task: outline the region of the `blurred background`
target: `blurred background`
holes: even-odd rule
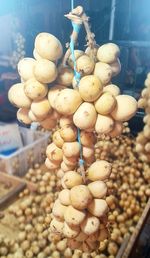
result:
[[[16,109],[8,102],[7,93],[11,85],[19,81],[19,79],[16,67],[19,60],[24,57],[32,56],[33,43],[36,35],[40,32],[50,32],[59,38],[65,49],[65,43],[69,41],[69,37],[71,32],[71,23],[63,16],[71,10],[71,0],[46,0],[42,1],[38,0],[8,0],[10,1],[0,0],[0,29],[1,33],[0,48],[0,121],[13,121],[16,116]],[[116,0],[74,0],[75,6],[82,5],[89,16],[92,30],[95,34],[96,40],[99,45],[109,41],[117,43],[121,49],[121,54],[122,72],[116,77],[114,82],[120,87],[123,93],[129,94],[138,99],[146,77],[147,72],[150,71],[150,20],[149,16],[150,0],[128,0],[124,1]],[[84,48],[85,42],[85,35],[83,30],[79,38],[79,44],[78,48]]]

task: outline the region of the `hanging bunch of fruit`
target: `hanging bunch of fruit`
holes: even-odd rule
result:
[[[138,102],[138,107],[141,108],[145,109],[145,113],[146,113],[143,120],[145,124],[143,131],[139,133],[136,139],[136,151],[140,154],[139,157],[142,161],[144,161],[149,162],[150,160],[150,74],[149,72],[145,81],[145,88],[142,90],[141,97]]]
[[[30,124],[33,122],[39,122],[42,127],[49,130],[55,129],[52,138],[52,142],[47,148],[46,153],[47,157],[45,164],[50,171],[55,172],[61,181],[62,188],[57,199],[54,204],[52,212],[53,219],[50,226],[52,232],[61,234],[68,239],[68,246],[73,249],[77,248],[87,252],[96,249],[101,241],[108,237],[107,218],[108,206],[106,198],[109,195],[106,184],[111,173],[111,164],[104,160],[95,160],[94,151],[94,145],[98,135],[106,134],[115,137],[121,134],[123,130],[123,123],[131,118],[136,113],[137,107],[137,102],[133,97],[126,95],[121,95],[119,87],[111,83],[112,78],[120,72],[121,66],[119,60],[120,51],[118,45],[111,43],[105,44],[99,47],[95,43],[94,36],[91,32],[88,22],[88,18],[85,14],[82,7],[80,6],[71,11],[66,17],[72,20],[73,30],[68,48],[61,62],[59,60],[63,55],[63,50],[60,41],[54,36],[48,33],[40,33],[35,40],[35,47],[33,53],[34,58],[24,58],[18,64],[18,69],[21,79],[21,83],[16,84],[11,87],[8,94],[10,102],[14,105],[19,108],[17,115],[18,120],[26,124]],[[76,44],[80,28],[83,23],[87,33],[87,47],[85,51],[74,49]]]

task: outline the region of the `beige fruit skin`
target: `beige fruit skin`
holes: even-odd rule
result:
[[[107,188],[106,184],[102,181],[93,181],[95,182],[90,182],[92,183],[88,184],[88,187],[91,193],[94,198],[104,198],[102,197],[106,196],[107,192]]]
[[[37,52],[42,58],[47,59],[53,61],[55,61],[62,57],[63,51],[62,46],[60,42],[56,37],[51,34],[43,32],[44,33],[39,33],[35,39],[35,48]]]
[[[92,200],[92,196],[87,186],[83,185],[79,185],[74,187],[70,190],[70,194],[71,204],[74,208],[81,210],[85,209]]]
[[[77,66],[77,71],[81,73],[81,74],[83,73],[84,75],[88,75],[92,73],[94,69],[95,64],[93,60],[87,55],[82,55],[82,56],[78,58],[76,62]]]
[[[50,83],[54,81],[55,81],[55,80],[57,76],[57,70],[56,65],[52,62],[48,60],[44,59],[40,59],[42,60],[37,60],[35,64],[33,72],[34,72],[34,76],[36,79],[38,81],[42,83]]]
[[[114,121],[110,116],[106,116],[98,114],[95,126],[95,129],[98,134],[108,134],[111,130],[112,132],[112,130],[114,126]]]
[[[100,80],[103,85],[108,85],[106,84],[110,83],[113,73],[110,65],[105,63],[99,62],[97,62],[95,66],[94,73],[94,75],[98,76]]]
[[[81,96],[80,95],[78,91],[71,89],[63,89],[57,96],[55,102],[55,108],[59,113],[64,115],[67,116],[71,115],[75,112],[82,102]]]
[[[42,84],[34,79],[33,77],[32,79],[28,80],[24,85],[24,89],[25,93],[30,99],[35,100],[40,100],[44,98],[47,94],[48,90],[48,86],[46,84]]]
[[[42,119],[46,118],[46,117],[48,114],[49,113],[53,110],[52,109],[47,99],[47,98],[42,99],[44,100],[37,101],[33,101],[31,105],[31,110],[33,113],[33,114],[39,118],[44,118]]]
[[[70,190],[68,189],[63,189],[59,194],[58,198],[59,198],[60,203],[67,206],[70,205],[71,205],[70,194]]]
[[[64,155],[69,158],[74,157],[78,157],[80,153],[80,146],[78,142],[65,142],[63,145],[63,149],[62,147],[63,153]]]
[[[29,109],[25,108],[20,108],[17,112],[17,119],[22,123],[27,124],[31,124],[32,120],[29,118],[28,113],[29,113]]]
[[[57,84],[55,85],[53,86],[55,87],[50,88],[48,94],[48,99],[50,104],[54,109],[55,107],[55,102],[56,98],[60,91],[64,89],[65,87],[61,85]]]
[[[94,199],[88,206],[88,211],[95,216],[98,217],[104,216],[108,211],[108,206],[105,200],[101,199]]]
[[[42,118],[37,118],[30,109],[28,114],[29,118],[33,121],[31,122],[39,122],[43,120]]]
[[[111,114],[112,117],[116,120],[122,122],[127,121],[136,113],[137,109],[137,102],[133,97],[126,95],[120,95],[116,97],[116,99],[117,103],[115,108]]]
[[[83,102],[85,103],[82,103],[73,116],[73,120],[75,125],[76,126],[82,130],[85,130],[93,127],[95,124],[97,116],[97,114],[93,104],[87,102]]]
[[[55,143],[57,147],[62,148],[62,147],[64,143],[64,141],[61,136],[59,131],[55,131],[52,138],[53,142]]]
[[[80,231],[80,227],[76,226],[75,227],[71,227],[65,222],[64,221],[63,233],[65,237],[70,238],[71,238],[71,239],[76,237],[79,233]]]
[[[110,64],[113,74],[113,77],[118,75],[120,73],[121,69],[121,65],[119,59],[116,60],[116,61]]]
[[[55,163],[51,161],[47,158],[46,157],[45,163],[46,167],[50,170],[54,170],[59,168],[59,163]]]
[[[116,44],[112,43],[108,43],[106,44],[105,44],[99,47],[98,51],[97,52],[97,59],[102,62],[110,64],[114,62],[115,62],[118,57],[120,53],[119,47]]]
[[[37,60],[43,59],[37,52],[35,48],[34,47],[33,53],[33,57]]]
[[[83,157],[86,159],[93,157],[94,155],[95,149],[94,151],[94,146],[92,147],[86,147],[84,145],[82,149]]]
[[[88,147],[92,147],[96,142],[96,138],[94,133],[92,132],[81,131],[80,135],[81,143],[82,145]]]
[[[95,161],[88,169],[88,176],[89,180],[93,181],[100,180],[104,180],[108,179],[111,173],[111,164],[108,162],[104,160],[97,160],[99,161]]]
[[[59,124],[61,128],[67,125],[72,125],[73,124],[73,120],[72,116],[69,116],[65,117],[67,116],[62,116],[61,118],[60,116],[59,123]]]
[[[76,60],[81,56],[84,55],[84,51],[80,50],[74,50],[75,61]],[[71,68],[74,69],[74,63],[72,57],[72,55],[70,55],[68,59],[68,63]]]
[[[71,188],[77,185],[83,184],[82,183],[82,178],[77,172],[73,171],[70,171],[66,172],[62,180],[63,180],[64,183],[66,187],[70,189]]]
[[[64,220],[64,215],[67,208],[66,206],[62,205],[58,199],[54,202],[54,203],[52,211],[53,215],[59,220]]]
[[[48,114],[45,119],[40,122],[40,124],[44,129],[49,130],[50,130],[56,127],[57,123],[57,120],[53,118],[53,112],[52,114]]]
[[[116,103],[116,101],[115,97],[111,94],[107,92],[103,94],[94,102],[96,103],[94,103],[96,111],[100,114],[103,115],[107,115],[111,113],[115,107]]]
[[[58,74],[57,81],[58,83],[67,87],[71,86],[74,75],[73,70],[68,67],[59,67],[58,70]]]
[[[72,226],[76,226],[80,225],[85,218],[86,214],[85,211],[80,211],[76,209],[71,206],[68,206],[65,212],[64,217],[65,220],[68,225]]]
[[[55,218],[51,221],[50,226],[50,228],[51,232],[56,233],[61,233],[59,234],[63,233],[63,229],[64,223],[63,222],[58,220]]]
[[[63,158],[63,153],[61,149],[57,147],[54,143],[52,143],[48,145],[46,149],[46,154],[50,161],[51,160],[53,162],[61,162]]]
[[[75,126],[71,125],[68,125],[64,126],[64,127],[60,129],[60,134],[62,138],[65,142],[72,142],[76,140],[77,136],[77,130]]]
[[[121,135],[121,134],[123,130],[123,123],[121,122],[115,121],[113,130],[109,132],[109,136],[113,137],[117,137],[117,136]]]
[[[19,108],[30,108],[31,104],[31,100],[27,97],[24,91],[24,84],[22,83],[18,83],[16,84],[15,84],[9,89],[8,94],[8,98],[11,103],[15,106]]]
[[[69,166],[73,166],[77,164],[78,160],[77,161],[77,157],[73,157],[69,158],[64,155],[63,156],[63,160],[65,164]]]
[[[77,164],[71,165],[67,165],[64,161],[62,162],[61,163],[61,169],[65,172],[67,172],[75,169],[76,165]]]
[[[93,216],[89,216],[91,215],[87,216],[83,222],[82,221],[81,227],[82,231],[87,235],[90,235],[96,232],[99,228],[100,224],[99,219]]]
[[[83,100],[88,102],[92,102],[96,100],[100,95],[102,93],[103,87],[101,83],[101,82],[97,76],[91,75],[87,75],[89,76],[85,76],[80,80],[79,85],[79,92]]]
[[[23,80],[24,81],[26,81],[34,77],[34,73],[33,72],[36,61],[35,59],[31,58],[24,58],[20,60],[17,67],[18,68],[18,72],[20,76]]]
[[[120,90],[119,87],[113,84],[108,84],[110,85],[107,85],[103,88],[103,92],[108,92],[114,96],[114,97],[119,95],[120,94]]]

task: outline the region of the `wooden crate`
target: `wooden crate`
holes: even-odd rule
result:
[[[5,174],[7,173],[0,172],[0,182],[6,184],[10,185],[11,187],[11,189],[6,193],[0,197],[0,209],[3,209],[11,203],[18,195],[21,191],[27,187],[31,192],[35,191],[37,187],[36,186],[35,184],[25,181],[27,180],[21,179],[19,178],[11,175]]]
[[[117,258],[129,258],[134,249],[135,249],[137,240],[142,230],[146,220],[150,211],[150,197],[142,214],[142,215],[137,224],[134,231],[131,236],[128,235],[124,240],[124,241],[121,246],[116,257]]]

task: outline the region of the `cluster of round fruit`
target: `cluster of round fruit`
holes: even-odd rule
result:
[[[139,109],[140,108],[144,108],[145,110],[146,115],[145,115],[143,120],[145,124],[143,131],[139,133],[136,139],[137,144],[136,145],[136,151],[141,154],[140,157],[143,161],[149,161],[150,159],[150,74],[149,72],[145,81],[145,88],[142,90],[141,97],[138,102]]]

